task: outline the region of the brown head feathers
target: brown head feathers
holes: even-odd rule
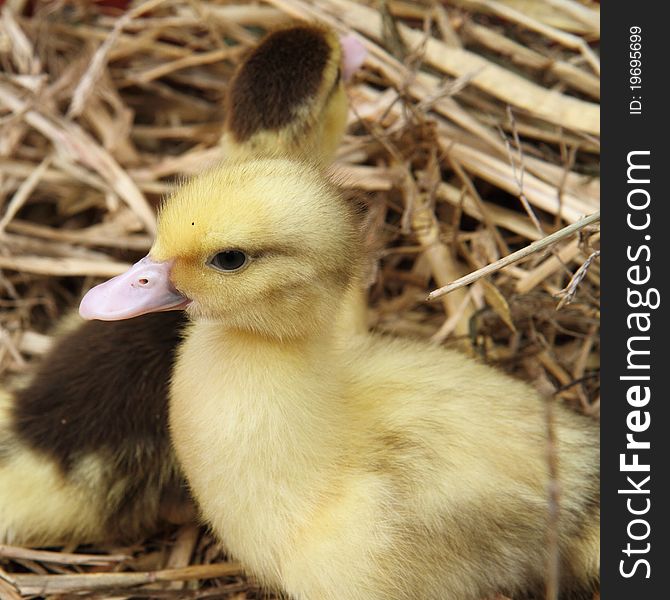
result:
[[[314,25],[302,25],[275,31],[262,40],[241,65],[231,81],[227,104],[226,126],[237,143],[243,143],[260,130],[279,130],[292,122],[298,109],[320,93],[325,94],[339,82],[340,56],[339,44],[333,31]]]

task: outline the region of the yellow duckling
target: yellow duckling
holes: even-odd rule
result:
[[[56,544],[71,541],[79,543],[116,539],[134,540],[155,529],[163,518],[180,521],[191,517],[181,471],[172,452],[167,427],[167,389],[175,354],[187,318],[179,312],[148,315],[126,323],[70,322],[27,384],[11,394],[0,390],[0,543]],[[342,84],[362,63],[361,47],[352,38],[339,38],[322,26],[298,25],[270,33],[240,66],[230,85],[225,140],[227,152],[236,156],[273,155],[280,153],[312,154],[321,164],[328,164],[344,131],[347,101]],[[359,291],[351,303],[357,303],[351,327],[358,326],[366,307]]]
[[[88,292],[79,309],[84,318],[123,319],[141,313],[185,306],[192,321],[179,351],[171,385],[170,426],[176,453],[203,514],[230,552],[266,584],[300,600],[430,599],[479,600],[499,592],[509,595],[542,588],[547,560],[548,482],[546,426],[543,401],[532,387],[460,354],[428,345],[364,333],[345,340],[332,316],[340,310],[364,260],[356,214],[314,166],[280,158],[223,165],[195,179],[173,195],[160,211],[157,238],[148,256],[126,273]],[[593,422],[556,405],[555,424],[562,493],[558,528],[564,593],[584,591],[597,580],[599,564],[599,490],[598,431]]]

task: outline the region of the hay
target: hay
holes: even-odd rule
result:
[[[589,0],[453,0],[447,3],[395,1],[376,2],[275,0],[260,4],[188,0],[151,0],[126,7],[126,1],[35,2],[8,0],[0,13],[0,374],[5,381],[27,374],[51,343],[51,328],[98,278],[117,274],[148,250],[155,227],[155,205],[183,177],[218,159],[225,86],[240,55],[267,29],[295,18],[317,19],[358,35],[370,52],[364,68],[350,88],[352,106],[349,131],[339,151],[335,169],[350,193],[368,206],[367,232],[377,260],[369,278],[370,324],[377,329],[455,345],[528,380],[582,412],[599,415],[599,236],[596,219],[581,220],[599,210],[599,5]],[[249,598],[260,594],[235,564],[226,562],[209,535],[186,526],[126,548],[104,547],[83,550],[88,556],[0,547],[0,596],[200,598]],[[451,293],[433,292],[472,272],[477,273]],[[503,258],[519,250],[523,256],[512,264]],[[440,300],[426,303],[429,292]]]

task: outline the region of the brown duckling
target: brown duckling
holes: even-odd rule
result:
[[[305,158],[326,165],[331,163],[345,129],[348,103],[343,85],[361,65],[366,53],[355,38],[348,36],[340,38],[330,29],[314,25],[303,25],[274,32],[253,50],[233,76],[226,103],[226,130],[222,138],[227,157],[237,159],[271,156],[289,156]]]

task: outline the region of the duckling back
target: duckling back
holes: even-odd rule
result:
[[[430,598],[480,598],[497,591],[513,597],[531,591],[542,593],[548,561],[548,531],[554,526],[558,534],[562,597],[583,593],[588,598],[595,588],[599,571],[599,436],[596,422],[555,403],[552,414],[558,469],[560,508],[557,523],[550,522],[547,403],[554,400],[541,398],[532,387],[457,352],[371,334],[346,352],[350,386],[346,393],[363,410],[369,425],[369,446],[361,454],[367,458],[360,466],[386,482],[395,501],[388,514],[379,520],[387,526],[389,520],[399,519],[394,544],[398,557],[408,565],[402,578],[410,596]],[[384,579],[392,580],[393,574],[384,568]]]
[[[0,417],[0,540],[12,543],[40,543],[89,542],[116,539],[133,540],[155,529],[166,515],[170,516],[174,507],[183,507],[189,515],[182,476],[169,443],[166,411],[168,379],[185,319],[181,312],[148,316],[141,327],[130,321],[112,324],[97,322],[85,323],[64,335],[44,358],[31,380],[12,394],[5,392]],[[139,368],[135,359],[143,356],[143,364]],[[126,353],[119,349],[129,345],[132,350]]]

